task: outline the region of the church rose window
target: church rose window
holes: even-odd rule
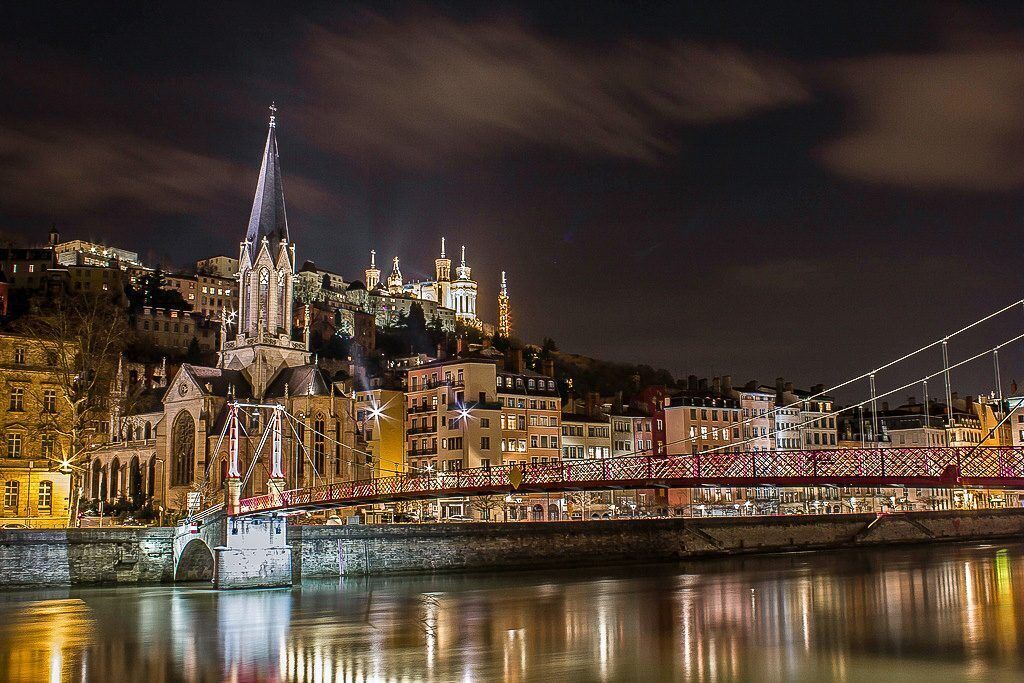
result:
[[[192,482],[195,451],[195,423],[191,415],[187,412],[182,412],[175,419],[172,439],[173,485],[187,485]]]

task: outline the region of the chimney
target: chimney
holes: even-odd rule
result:
[[[702,392],[706,392],[708,387],[708,383],[707,378],[701,378],[698,382],[698,390]]]
[[[724,391],[730,391],[732,388],[732,376],[727,374],[722,377],[722,386]]]
[[[823,384],[817,384],[810,388],[812,389],[811,390],[812,394],[818,394],[823,392],[825,388]]]
[[[542,363],[542,374],[550,378],[555,378],[554,365],[554,361],[551,359],[545,359]]]
[[[776,388],[777,392],[781,392],[785,390],[785,383],[784,378],[778,377],[776,380]]]
[[[889,405],[887,401],[883,401],[881,405],[882,405],[882,411],[884,412],[888,412],[889,410]]]
[[[506,371],[518,374],[523,372],[523,353],[522,349],[510,349],[506,352],[505,361]]]
[[[720,378],[716,375],[712,380],[712,389],[713,393],[717,395],[721,393],[722,384]]]
[[[912,406],[916,405],[916,397],[914,396],[908,396],[907,403],[908,405]]]
[[[436,358],[441,359],[445,359],[447,354],[446,355],[446,351],[441,343],[438,343],[436,349]]]
[[[687,384],[687,388],[692,391],[697,390],[698,386],[698,379],[696,375],[688,375]]]
[[[794,383],[792,382],[785,382],[784,386],[784,390],[787,392],[793,392],[794,390]]]

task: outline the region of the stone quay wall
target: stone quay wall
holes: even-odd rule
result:
[[[297,526],[287,528],[294,578],[392,574],[443,571],[484,570],[660,561],[711,556],[934,542],[1024,538],[1024,509],[904,513],[878,516],[871,514],[768,517],[590,521],[582,522],[454,523],[445,524],[370,526]],[[21,586],[167,583],[173,581],[173,528],[108,529],[0,530],[0,588]]]
[[[728,555],[916,543],[1017,538],[1024,541],[1024,509],[997,510],[903,513],[877,516],[873,514],[722,518],[693,518],[573,522],[468,523],[374,526],[306,526],[289,528],[289,541],[293,549],[293,571],[296,578],[399,574],[435,571],[483,570],[659,561]]]
[[[131,584],[168,582],[173,580],[173,528],[92,528],[88,529],[0,530],[0,587],[84,584]]]

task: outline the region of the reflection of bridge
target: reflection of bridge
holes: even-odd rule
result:
[[[721,452],[671,456],[636,456],[598,460],[569,461],[520,467],[506,466],[433,473],[428,476],[401,476],[328,484],[239,500],[236,515],[243,516],[263,513],[321,509],[432,498],[507,494],[512,491],[541,493],[592,490],[699,487],[705,485],[737,487],[774,486],[904,487],[925,488],[977,487],[990,488],[1024,488],[1024,447],[936,447],[932,448],[869,448],[805,451]]]

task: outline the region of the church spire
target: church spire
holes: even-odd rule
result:
[[[264,238],[268,240],[272,257],[276,258],[279,246],[282,242],[290,243],[289,237],[276,132],[276,105],[271,104],[268,133],[257,185],[245,239],[251,244],[251,253],[254,258]]]
[[[401,294],[403,290],[403,282],[399,264],[399,257],[395,256],[393,259],[393,270],[387,281],[388,289],[391,294]]]

